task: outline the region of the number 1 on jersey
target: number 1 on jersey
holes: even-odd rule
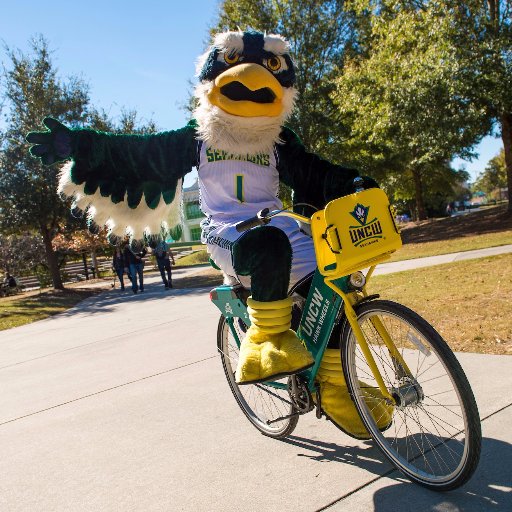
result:
[[[235,194],[240,203],[246,202],[245,201],[243,187],[244,175],[236,175],[235,178]]]

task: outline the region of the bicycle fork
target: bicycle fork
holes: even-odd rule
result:
[[[357,319],[357,315],[353,307],[354,300],[346,293],[330,280],[326,279],[324,283],[342,297],[345,314],[348,321],[375,380],[384,398],[389,404],[402,408],[412,404],[417,403],[423,399],[423,392],[419,384],[412,374],[401,354],[397,349],[380,318],[376,317],[370,318],[371,323],[383,341],[388,350],[394,366],[397,380],[402,383],[398,388],[392,387],[390,392],[384,382],[364,334]]]

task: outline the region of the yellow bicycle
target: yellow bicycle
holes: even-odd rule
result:
[[[273,217],[283,215],[294,218],[303,225],[310,225],[318,266],[317,270],[307,283],[302,283],[290,292],[294,300],[293,327],[315,359],[315,365],[300,374],[276,381],[238,387],[234,377],[240,344],[250,323],[245,302],[248,291],[239,286],[221,286],[211,291],[211,299],[223,313],[219,322],[217,341],[227,380],[239,406],[252,424],[265,435],[277,438],[285,437],[293,431],[301,415],[314,410],[319,418],[323,415],[321,393],[316,377],[327,343],[335,335],[339,344],[343,371],[350,395],[365,427],[382,452],[398,469],[415,482],[431,489],[442,491],[457,488],[469,479],[477,467],[481,446],[481,429],[478,409],[469,383],[457,359],[445,341],[429,323],[409,308],[368,293],[367,286],[376,265],[384,261],[402,245],[385,192],[379,189],[360,190],[356,193],[333,201],[309,219],[287,210],[273,211],[263,210],[255,217],[239,224],[240,231],[270,222]],[[379,427],[374,412],[383,406],[392,411],[392,422],[385,428]],[[380,392],[378,401],[372,391],[378,388]]]

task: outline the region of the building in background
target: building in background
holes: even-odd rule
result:
[[[200,221],[206,217],[199,208],[199,190],[197,178],[195,182],[192,186],[183,189],[183,211],[184,215],[183,228],[181,242],[200,241],[201,235]]]

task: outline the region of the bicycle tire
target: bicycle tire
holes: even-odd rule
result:
[[[275,438],[283,438],[291,434],[297,425],[299,417],[291,401],[287,389],[278,389],[266,383],[238,385],[235,381],[235,372],[238,359],[238,347],[224,316],[220,316],[217,333],[217,345],[228,384],[238,404],[251,424],[259,430],[263,435]],[[235,328],[241,341],[247,327],[240,318],[234,318]],[[290,414],[294,415],[274,423],[269,424],[268,422]],[[287,377],[279,382],[286,384]]]
[[[393,423],[384,431],[380,431],[364,398],[363,382],[371,387],[377,387],[376,383],[347,320],[341,338],[341,349],[342,364],[350,394],[365,426],[373,439],[390,462],[411,480],[432,490],[448,491],[459,487],[469,480],[478,465],[481,448],[481,425],[477,405],[467,377],[449,346],[431,325],[419,315],[401,304],[384,300],[374,300],[355,307],[358,320],[388,390],[393,391],[401,404],[393,410]],[[400,363],[389,353],[375,327],[369,320],[377,316],[382,321],[417,382],[421,388],[411,388],[404,379]],[[445,371],[444,375],[433,375]]]

